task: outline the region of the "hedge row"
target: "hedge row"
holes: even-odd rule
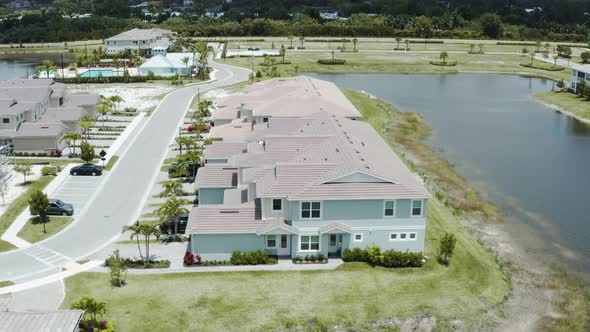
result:
[[[406,252],[401,252],[393,250],[387,250],[382,252],[378,245],[367,249],[356,248],[350,249],[346,249],[343,254],[343,260],[346,262],[365,262],[374,265],[390,268],[415,267],[421,267],[424,263],[424,258],[422,253]]]
[[[316,62],[318,62],[318,64],[331,65],[342,65],[346,64],[346,60],[344,59],[320,59]]]
[[[229,262],[233,265],[250,265],[271,264],[276,264],[277,260],[274,258],[269,256],[265,251],[260,250],[253,252],[243,252],[237,251],[233,252]]]

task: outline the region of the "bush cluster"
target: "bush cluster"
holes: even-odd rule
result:
[[[448,61],[443,63],[442,61],[430,61],[431,66],[432,65],[439,66],[456,66],[457,64],[457,62],[455,61],[450,62]]]
[[[41,172],[43,176],[50,176],[48,175],[56,176],[59,171],[57,167],[53,166],[44,166],[43,168],[42,166]]]
[[[375,266],[381,266],[389,268],[412,267],[421,267],[423,264],[423,257],[422,253],[402,252],[391,250],[382,251],[378,246],[363,249],[359,248],[348,249],[344,250],[343,259],[346,262],[365,262]]]
[[[530,68],[543,70],[548,71],[560,71],[564,70],[564,67],[556,66],[557,67],[543,66],[539,66],[534,64],[532,65],[529,63],[521,63],[520,65],[524,67]]]
[[[229,262],[233,265],[248,265],[271,264],[276,264],[277,260],[269,255],[264,251],[261,250],[253,252],[243,252],[237,251],[233,252]]]
[[[331,65],[342,65],[346,64],[346,60],[344,59],[320,59],[316,62],[318,62],[318,64]]]
[[[34,152],[14,152],[15,156],[20,157],[52,157],[57,158],[61,156],[55,155],[51,155],[47,153],[43,152],[36,153]]]
[[[147,268],[169,268],[170,266],[170,261],[168,260],[151,260],[147,262]],[[129,268],[144,268],[144,261],[140,259],[123,258]],[[109,267],[109,261],[108,259],[104,262],[105,267]]]
[[[324,262],[324,261],[326,257],[321,253],[314,255],[297,256],[292,259],[292,261],[295,263],[308,262]]]

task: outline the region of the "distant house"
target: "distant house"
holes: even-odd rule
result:
[[[96,107],[100,102],[100,95],[90,95],[66,96],[65,84],[55,82],[53,79],[25,79],[21,80],[0,81],[0,142],[11,142],[12,149],[19,152],[48,152],[52,149],[63,148],[64,144],[61,139],[65,133],[79,131],[79,120],[86,115],[94,117],[96,112]]]
[[[157,28],[149,29],[139,29],[135,28],[133,29],[116,35],[105,40],[107,53],[113,54],[125,50],[132,50],[143,51],[147,54],[153,55],[156,54],[163,54],[162,49],[167,50],[171,44],[172,31]]]
[[[579,93],[579,86],[580,82],[585,81],[588,86],[590,86],[590,65],[586,64],[586,65],[571,64],[571,70],[570,87],[573,92]]]
[[[140,66],[140,75],[145,76],[151,72],[157,76],[176,76],[174,75],[186,76],[190,74],[193,63],[193,57],[191,53],[169,53],[165,55],[155,55]],[[183,61],[184,58],[188,58],[186,65]]]

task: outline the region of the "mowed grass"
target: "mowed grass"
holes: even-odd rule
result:
[[[459,54],[451,53],[446,61],[456,61],[457,65],[452,67],[432,66],[429,61],[440,61],[439,53],[397,52],[359,52],[355,53],[349,52],[335,52],[335,57],[347,61],[345,65],[321,65],[317,63],[317,59],[332,59],[332,52],[327,51],[288,51],[285,60],[291,62],[291,64],[278,65],[278,70],[282,77],[295,75],[295,64],[299,67],[297,72],[336,73],[388,73],[411,74],[437,74],[467,72],[488,72],[514,74],[524,74],[550,78],[556,80],[567,80],[570,74],[567,70],[555,72],[539,69],[523,67],[519,65],[527,61],[527,57],[515,54]],[[255,58],[245,57],[236,57],[218,61],[251,69],[253,60],[255,71],[263,69],[259,65],[264,59],[259,57]],[[280,62],[282,58],[276,57],[276,61]]]
[[[315,319],[325,323],[361,323],[366,321],[420,315],[435,315],[443,319],[459,317],[473,324],[480,324],[481,314],[491,307],[502,302],[508,294],[510,288],[493,256],[482,247],[459,223],[442,204],[433,200],[429,207],[426,254],[434,258],[438,239],[446,231],[454,233],[458,238],[456,253],[450,266],[442,266],[432,259],[421,269],[395,269],[373,268],[363,263],[348,263],[333,271],[200,273],[149,275],[127,275],[128,285],[121,288],[111,288],[107,273],[83,273],[66,279],[66,297],[61,308],[66,308],[83,296],[91,296],[107,303],[107,319],[112,320],[117,328],[122,331],[239,330],[263,329],[302,323]]]
[[[538,93],[534,95],[535,98],[543,102],[548,104],[557,106],[562,109],[573,113],[583,118],[590,119],[590,99],[585,98],[570,92],[558,92],[550,91],[548,92]]]
[[[17,198],[11,202],[5,211],[0,217],[0,234],[3,234],[10,226],[18,216],[23,211],[28,207],[28,201],[32,193],[38,190],[42,190],[53,180],[53,176],[42,176],[37,180],[28,184],[27,185],[27,190]],[[3,241],[0,241],[0,252],[15,249],[12,245]]]
[[[30,219],[20,231],[17,236],[31,243],[35,243],[41,241],[50,237],[56,234],[62,230],[71,223],[74,219],[73,217],[63,216],[49,216],[49,222],[46,223],[45,226],[47,233],[43,233],[43,225],[39,221],[39,217],[34,217]]]

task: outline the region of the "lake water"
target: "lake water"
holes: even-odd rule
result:
[[[44,60],[50,60],[57,64],[61,64],[61,55],[56,53],[36,53],[34,54],[0,54],[0,80],[18,79],[25,78],[29,75],[31,75],[36,71],[35,67]],[[72,60],[72,54],[63,54],[63,59],[65,66]]]
[[[534,101],[530,94],[551,90],[554,82],[538,79],[504,75],[464,74],[444,75],[334,74],[306,74],[333,82],[342,87],[364,91],[388,101],[402,111],[421,113],[434,131],[428,142],[433,148],[456,166],[456,170],[484,195],[497,203],[505,215],[506,226],[528,250],[538,251],[567,264],[569,268],[585,273],[590,272],[590,152],[590,126],[557,112]]]

